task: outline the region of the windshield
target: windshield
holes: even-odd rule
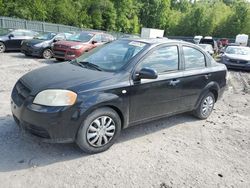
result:
[[[94,35],[95,34],[84,32],[80,32],[82,33],[78,33],[73,35],[69,37],[68,38],[67,40],[71,41],[86,42],[90,41],[90,40]]]
[[[7,29],[1,29],[0,27],[0,35],[7,35],[7,34],[11,32]]]
[[[34,37],[35,39],[44,40],[51,40],[55,35],[56,37],[56,33],[43,33],[41,34],[40,34]]]
[[[250,48],[246,47],[227,47],[226,52],[226,53],[230,54],[245,55],[250,55]]]
[[[116,71],[122,68],[128,61],[145,48],[146,44],[141,42],[128,40],[119,40],[112,42],[101,47],[95,49],[90,52],[86,53],[80,57],[75,60],[77,62],[87,62],[91,64],[93,64],[97,66],[101,69],[107,71]]]

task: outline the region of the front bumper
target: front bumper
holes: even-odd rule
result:
[[[250,70],[250,64],[248,63],[244,64],[240,63],[234,63],[224,60],[221,62],[224,64],[229,68],[233,69],[246,70]]]
[[[80,124],[79,116],[80,112],[76,106],[68,107],[52,107],[37,105],[32,103],[34,98],[30,96],[25,99],[21,99],[18,93],[14,89],[11,98],[11,110],[14,118],[18,125],[24,130],[36,136],[40,137],[43,141],[47,142],[56,143],[69,143],[74,142],[78,129],[81,123]]]
[[[41,57],[43,52],[44,48],[40,47],[36,47],[32,46],[22,45],[21,50],[21,52],[28,55]]]
[[[67,60],[72,60],[82,55],[84,53],[81,51],[79,50],[81,49],[77,50],[71,49],[67,49],[53,48],[53,55],[55,58]]]

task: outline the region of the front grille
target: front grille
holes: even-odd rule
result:
[[[53,51],[55,56],[57,56],[64,57],[65,55],[65,51],[55,50]]]
[[[23,126],[24,129],[32,134],[42,138],[46,138],[49,139],[50,137],[49,133],[43,128],[41,127],[36,126],[31,124],[25,123]]]
[[[230,59],[230,62],[238,64],[247,64],[248,62],[249,61],[239,60]]]
[[[70,47],[69,46],[58,44],[54,44],[54,48],[66,49]]]
[[[19,105],[18,106],[22,105],[24,101],[29,95],[31,91],[27,86],[26,86],[19,80],[16,84],[13,90],[12,95],[12,99],[14,100],[15,104]]]

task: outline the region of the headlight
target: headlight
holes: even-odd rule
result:
[[[45,44],[43,42],[41,43],[36,44],[33,46],[37,47],[41,47]]]
[[[71,91],[67,90],[53,89],[48,89],[50,90],[45,90],[38,93],[33,102],[34,104],[38,104],[48,106],[68,106],[72,105],[76,102],[77,96],[77,94]]]
[[[76,46],[72,46],[71,49],[79,49],[83,47],[83,45],[74,45]]]

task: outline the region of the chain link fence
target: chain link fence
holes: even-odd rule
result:
[[[81,28],[70,26],[60,24],[56,24],[44,22],[36,21],[31,21],[23,19],[7,17],[4,17],[0,16],[0,28],[9,29],[24,29],[31,30],[39,32],[68,32],[87,31],[96,31],[108,33],[112,35],[117,38],[118,38],[124,35],[124,33],[118,32],[108,32],[99,30],[95,30],[91,29]]]

